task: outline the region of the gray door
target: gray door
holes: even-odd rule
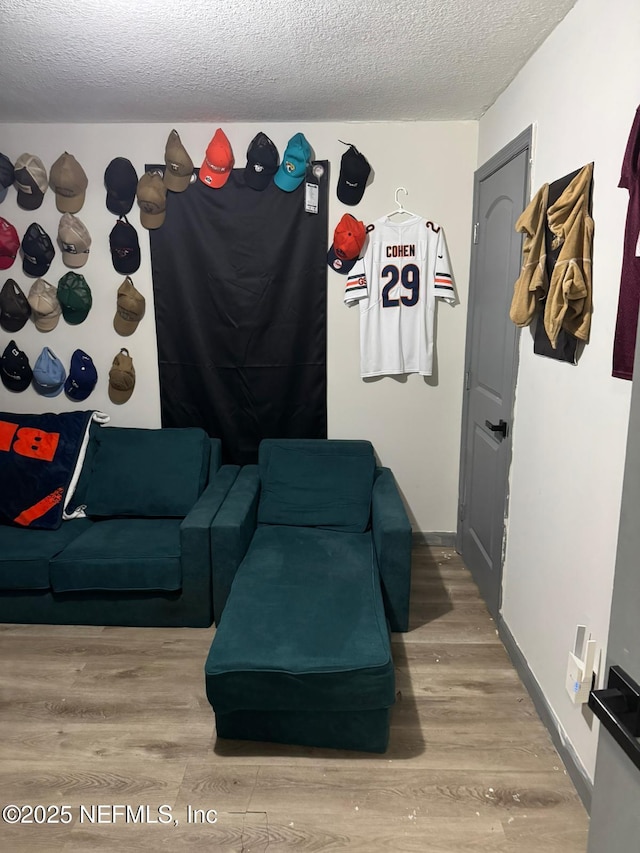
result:
[[[518,330],[508,317],[513,288],[521,267],[521,236],[515,233],[515,224],[528,200],[531,132],[529,128],[476,172],[474,192],[474,226],[465,364],[465,391],[463,411],[459,512],[457,546],[493,616],[497,615],[500,603],[504,521],[507,504],[508,471],[511,452],[512,411],[517,362]]]
[[[640,686],[640,384],[640,343],[637,342],[620,521],[606,666],[603,686],[608,686],[610,667],[619,667]],[[627,753],[605,726],[600,726],[592,802],[588,852],[593,853],[629,853],[640,850],[640,731],[640,709],[626,715],[628,737],[615,726],[621,715],[615,694],[607,703],[614,712],[613,729],[627,748]]]

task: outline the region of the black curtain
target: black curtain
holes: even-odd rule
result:
[[[288,194],[271,183],[262,193],[245,186],[243,169],[234,169],[224,187],[215,190],[196,180],[182,193],[168,193],[166,217],[161,228],[149,231],[156,319],[162,424],[166,427],[199,426],[222,441],[224,461],[239,464],[256,462],[259,442],[266,437],[326,438],[326,274],[328,186],[328,162],[320,161],[324,169],[319,188],[319,214],[309,214],[304,210],[305,184]]]

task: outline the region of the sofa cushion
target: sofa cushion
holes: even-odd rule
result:
[[[204,430],[197,428],[167,429],[149,429],[104,427],[95,432],[95,445],[91,453],[91,468],[87,483],[82,483],[87,515],[91,517],[184,517],[194,505],[207,483],[210,452],[210,440]]]
[[[182,574],[180,558],[180,519],[111,519],[96,522],[50,561],[49,570],[51,586],[55,592],[90,590],[179,590],[182,584]]]
[[[261,494],[258,515],[258,523],[317,527],[353,532],[363,532],[369,523],[371,496],[376,461],[370,443],[363,441],[296,440],[279,441],[261,442],[259,454],[259,465],[261,481]]]
[[[267,526],[259,528],[237,573],[205,666],[208,699],[218,713],[238,710],[369,709],[392,706],[394,699],[394,672],[377,568],[374,561],[370,534],[337,533],[309,528]]]
[[[50,588],[49,573],[49,562],[73,540],[92,527],[93,523],[86,518],[63,522],[56,530],[36,530],[0,525],[0,589],[5,590],[16,589],[46,589]]]

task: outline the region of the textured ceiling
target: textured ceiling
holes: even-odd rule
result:
[[[512,79],[532,53],[570,9],[576,0],[394,0],[359,0],[305,0],[300,4],[277,0],[172,0],[0,0],[0,122],[178,122],[398,120],[454,120],[479,118]]]

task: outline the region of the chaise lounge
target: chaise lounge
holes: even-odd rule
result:
[[[211,527],[216,632],[205,667],[206,693],[215,713],[218,737],[378,752],[384,752],[388,746],[390,709],[396,697],[390,631],[408,631],[411,560],[411,527],[390,470],[376,466],[372,445],[365,441],[311,440],[263,440],[259,450],[259,465],[243,467]]]

